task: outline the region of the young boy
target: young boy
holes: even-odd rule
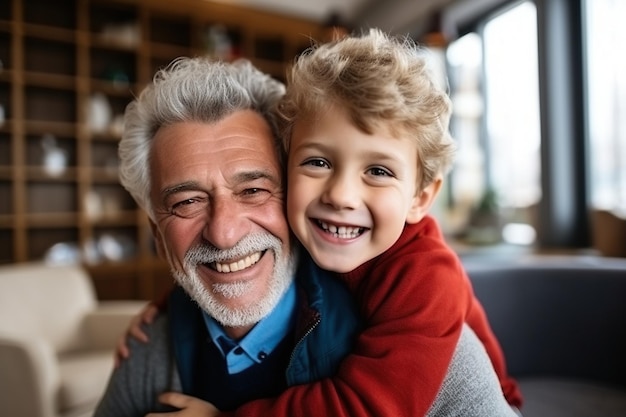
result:
[[[436,86],[423,57],[410,41],[395,40],[373,29],[368,35],[323,45],[297,61],[288,81],[288,91],[279,109],[286,123],[285,144],[288,155],[287,216],[293,232],[320,267],[336,272],[356,296],[367,325],[353,353],[387,357],[390,363],[407,363],[403,383],[432,399],[446,371],[463,324],[467,322],[483,343],[491,359],[509,404],[521,406],[521,395],[516,383],[507,376],[503,354],[457,256],[444,242],[440,229],[428,211],[441,187],[442,177],[451,165],[454,149],[448,130],[451,107],[447,95]],[[385,387],[387,369],[373,365],[370,372],[378,371],[377,383]]]
[[[356,296],[368,326],[358,340],[354,353],[383,357],[391,363],[406,363],[403,383],[420,393],[430,392],[433,398],[447,368],[464,322],[468,323],[487,349],[508,401],[515,406],[521,405],[521,396],[516,383],[507,376],[502,352],[458,258],[445,243],[437,223],[427,213],[441,187],[443,175],[448,171],[453,155],[453,143],[447,131],[451,109],[448,96],[436,86],[423,57],[409,41],[394,40],[373,29],[368,35],[321,46],[296,62],[280,110],[286,122],[285,146],[288,154],[287,216],[293,232],[320,267],[336,272]],[[378,380],[384,390],[385,373],[391,366],[378,368]]]
[[[372,29],[366,36],[346,38],[312,49],[298,59],[290,74],[287,93],[280,106],[288,161],[287,216],[294,233],[320,267],[337,273],[337,277],[346,283],[358,301],[366,326],[346,362],[358,363],[360,368],[359,383],[379,393],[378,410],[362,410],[362,415],[404,415],[417,416],[426,415],[438,392],[450,363],[464,323],[468,324],[483,343],[490,357],[508,403],[516,407],[521,406],[521,395],[516,383],[507,375],[502,352],[458,258],[445,243],[437,223],[428,213],[452,161],[454,149],[448,130],[450,103],[444,91],[439,89],[427,69],[425,58],[410,40],[395,39]],[[288,409],[291,404],[302,408],[304,386],[301,393],[291,389],[276,399]],[[254,401],[235,413],[254,410]],[[353,398],[341,398],[348,404],[359,396],[356,388]]]

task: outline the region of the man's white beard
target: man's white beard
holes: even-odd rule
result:
[[[237,327],[253,325],[269,314],[277,304],[293,280],[297,257],[294,253],[283,257],[280,240],[270,234],[256,234],[247,236],[236,244],[233,248],[226,250],[220,250],[210,245],[200,245],[190,248],[186,254],[184,261],[184,270],[171,270],[177,281],[204,311],[224,326],[229,327]],[[258,303],[239,308],[232,308],[225,305],[217,299],[216,294],[226,298],[237,298],[247,293],[254,286],[250,283],[241,281],[230,283],[214,283],[211,288],[207,289],[197,272],[198,265],[216,262],[222,262],[242,257],[258,251],[268,251],[264,256],[274,255],[274,269],[267,292]]]

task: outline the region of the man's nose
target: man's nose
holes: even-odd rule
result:
[[[361,198],[359,185],[359,181],[355,180],[350,174],[336,174],[327,183],[323,194],[322,195],[322,202],[331,206],[336,210],[351,209],[356,209],[360,204]]]
[[[233,247],[238,241],[251,232],[250,225],[244,210],[234,199],[227,197],[213,198],[209,206],[206,223],[203,233],[203,238],[219,249],[228,249]]]

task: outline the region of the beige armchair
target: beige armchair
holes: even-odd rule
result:
[[[114,301],[98,302],[91,280],[84,269],[79,266],[52,266],[36,263],[19,264],[0,266],[0,416],[13,417],[78,417],[89,416],[103,392],[113,365],[113,348],[132,316],[140,311],[145,302],[139,301]]]

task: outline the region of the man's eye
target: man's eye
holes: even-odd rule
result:
[[[250,196],[258,194],[264,192],[266,192],[266,190],[259,188],[247,188],[249,189],[245,189],[242,194]]]
[[[325,160],[320,158],[312,158],[305,161],[304,161],[302,165],[306,165],[315,167],[324,168],[330,168],[330,164]]]
[[[253,187],[255,188],[247,188],[243,190],[240,194],[241,201],[247,204],[261,204],[266,201],[271,197],[272,193],[267,189]]]
[[[178,202],[172,205],[170,211],[173,215],[184,218],[188,218],[193,217],[201,212],[206,209],[207,205],[207,199],[190,198]]]

